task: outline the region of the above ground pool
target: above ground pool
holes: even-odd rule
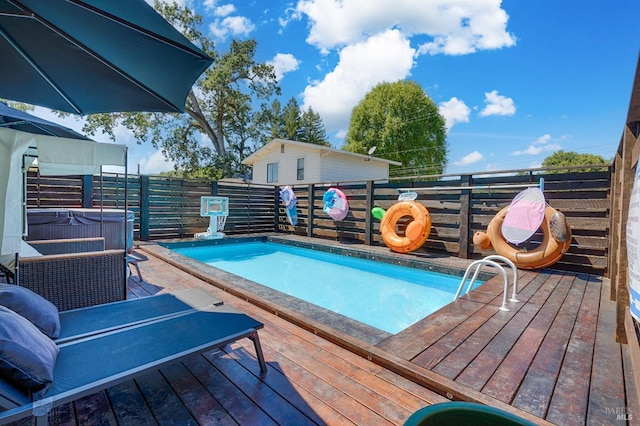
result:
[[[462,277],[407,267],[273,242],[253,240],[246,242],[211,244],[162,244],[180,254],[347,317],[391,334],[395,334],[429,315],[452,301]]]

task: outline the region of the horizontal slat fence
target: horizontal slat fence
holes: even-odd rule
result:
[[[474,259],[487,255],[472,245],[474,232],[485,231],[489,222],[499,210],[509,205],[513,198],[526,185],[537,185],[540,177],[544,177],[544,193],[548,203],[565,214],[573,232],[573,242],[569,251],[553,268],[608,275],[611,205],[610,194],[611,172],[542,173],[539,169],[504,175],[480,174],[443,177],[439,180],[432,180],[377,183],[345,183],[338,186],[349,199],[349,213],[343,221],[333,221],[323,210],[322,196],[330,186],[321,184],[293,186],[297,198],[298,222],[295,227],[289,224],[284,207],[278,198],[278,187],[228,182],[216,182],[157,176],[129,176],[127,192],[129,209],[135,212],[135,237],[144,240],[193,237],[194,233],[204,231],[209,224],[208,218],[200,218],[200,196],[216,195],[228,197],[230,211],[223,231],[229,235],[258,233],[275,231],[362,244],[384,245],[379,230],[379,221],[372,218],[370,211],[375,206],[387,209],[397,201],[399,191],[409,188],[419,193],[418,201],[428,209],[433,224],[426,244],[416,252],[421,255],[446,255]],[[28,207],[99,207],[102,200],[106,208],[124,208],[124,176],[107,174],[90,178],[79,176],[45,178],[29,171],[27,189]],[[541,240],[542,235],[534,235],[533,244]]]
[[[288,223],[284,208],[280,208],[278,223],[279,231],[320,238],[384,245],[379,229],[380,222],[371,218],[369,206],[377,206],[386,210],[398,200],[398,194],[406,189],[415,190],[419,195],[417,200],[429,210],[432,223],[431,232],[425,244],[414,253],[426,255],[435,254],[477,259],[487,254],[475,248],[472,243],[474,232],[485,231],[489,222],[503,208],[509,206],[513,198],[528,185],[536,186],[543,177],[544,193],[548,204],[564,213],[573,233],[572,247],[554,267],[562,270],[597,273],[606,276],[608,272],[608,259],[611,205],[610,194],[610,172],[539,173],[539,171],[506,176],[465,175],[437,181],[409,182],[395,182],[371,185],[373,194],[367,198],[368,186],[361,184],[346,184],[337,186],[348,198],[350,210],[344,221],[333,221],[322,209],[322,197],[329,186],[322,185],[293,186],[298,202],[298,224],[294,227]],[[532,236],[531,245],[541,243],[542,234]]]
[[[83,207],[83,195],[84,181],[82,176],[68,176],[56,177],[48,176],[44,177],[39,175],[36,170],[30,169],[27,174],[26,199],[28,208],[50,208]]]

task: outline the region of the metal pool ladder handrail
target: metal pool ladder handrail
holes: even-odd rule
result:
[[[508,277],[504,267],[496,262],[499,261],[505,263],[511,267],[514,276],[513,291],[511,299],[508,301],[515,302],[519,302],[517,295],[518,271],[514,263],[505,257],[498,255],[491,255],[479,260],[472,262],[468,267],[461,281],[453,300],[455,301],[461,294],[471,269],[475,266],[476,268],[465,293],[466,294],[470,291],[478,276],[481,268],[483,265],[487,265],[495,267],[502,273],[504,281],[503,303],[499,310],[506,311],[510,311],[507,307],[508,281]]]

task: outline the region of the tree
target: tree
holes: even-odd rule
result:
[[[265,145],[272,140],[276,138],[280,138],[283,133],[282,110],[279,99],[274,99],[270,106],[263,105],[261,111],[256,115],[254,119],[256,127],[259,129],[259,134],[258,138],[261,146]]]
[[[255,101],[265,102],[272,96],[280,93],[273,66],[255,61],[257,42],[252,39],[244,41],[232,40],[228,51],[222,54],[216,51],[212,42],[198,30],[203,18],[186,7],[181,7],[174,3],[170,5],[156,0],[154,7],[170,22],[214,60],[213,66],[204,72],[188,95],[185,114],[137,113],[97,114],[88,116],[84,131],[91,135],[100,129],[115,139],[114,129],[120,124],[133,131],[138,143],[149,141],[188,175],[197,172],[215,178],[233,175],[241,171],[240,163],[248,154],[247,144],[258,135],[253,127],[255,112],[252,105]],[[207,139],[210,144],[202,144]]]
[[[304,142],[327,146],[331,145],[327,140],[326,133],[323,122],[319,114],[314,112],[310,106],[301,116],[299,132],[299,140]]]
[[[607,167],[593,167],[576,170],[577,171],[585,172],[606,171],[610,163],[601,156],[592,154],[578,154],[577,152],[560,150],[549,156],[543,160],[542,165],[544,167],[567,167],[593,165],[604,165]],[[549,170],[547,173],[566,173],[570,170],[565,169]]]
[[[282,138],[290,140],[299,140],[299,134],[301,117],[299,105],[295,97],[291,97],[285,106],[282,113],[283,128],[282,129],[283,133]]]
[[[365,154],[373,147],[377,147],[375,156],[403,163],[393,174],[400,175],[442,174],[447,162],[447,153],[445,121],[438,111],[437,107],[416,82],[408,81],[399,81],[394,83],[382,83],[373,88],[353,110],[346,138],[345,150]]]
[[[292,97],[281,111],[279,100],[274,100],[269,107],[264,106],[259,115],[256,116],[256,125],[260,130],[260,134],[258,138],[263,145],[276,138],[292,140],[322,145],[327,146],[331,146],[327,140],[326,133],[322,119],[319,114],[314,112],[310,106],[305,112],[302,112],[296,99]]]

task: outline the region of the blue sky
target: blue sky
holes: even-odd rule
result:
[[[281,104],[294,96],[304,108],[311,107],[321,115],[332,144],[338,148],[343,144],[352,108],[379,82],[410,79],[419,83],[447,120],[448,161],[447,174],[536,167],[549,155],[558,150],[597,154],[610,160],[618,146],[625,121],[640,48],[640,33],[637,22],[637,0],[567,0],[563,1],[483,0],[328,0],[268,1],[180,0],[181,4],[192,8],[204,18],[203,30],[215,40],[218,50],[225,51],[231,38],[255,38],[258,42],[257,61],[272,63],[277,69],[282,90]],[[126,129],[119,129],[117,143],[128,143],[130,168],[149,174],[173,168],[148,144],[137,146]],[[44,118],[61,121],[42,108],[37,108],[34,113]],[[68,119],[62,123],[78,130],[82,123]]]

